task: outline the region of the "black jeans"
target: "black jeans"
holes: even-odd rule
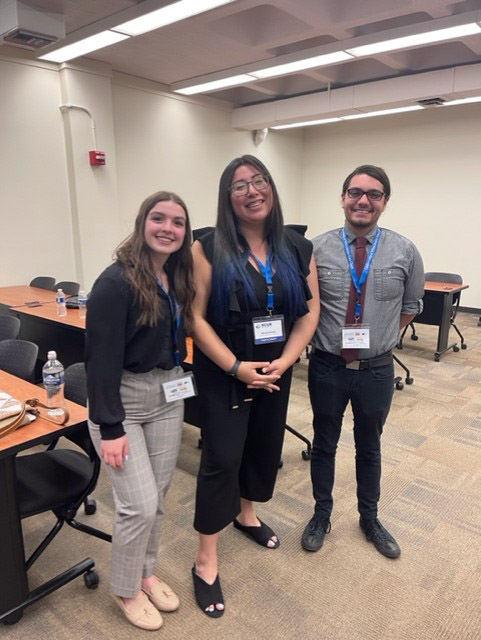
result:
[[[311,474],[316,513],[329,519],[333,505],[332,489],[334,485],[336,448],[340,437],[345,408],[350,400],[354,417],[354,437],[356,453],[356,470],[358,509],[362,517],[368,519],[377,517],[377,506],[380,495],[381,461],[380,440],[384,424],[390,409],[393,392],[393,381],[394,371],[392,363],[378,367],[359,371],[346,368],[343,360],[339,357],[314,351],[310,357],[308,381],[313,415],[314,437],[311,461]]]

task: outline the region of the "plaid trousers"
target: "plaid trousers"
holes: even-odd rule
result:
[[[180,444],[184,410],[183,400],[166,404],[161,384],[182,375],[182,368],[176,367],[169,371],[156,368],[146,373],[132,373],[124,370],[121,382],[120,395],[126,414],[123,424],[128,440],[128,457],[122,469],[116,470],[109,466],[106,467],[111,480],[115,507],[115,515],[113,529],[111,583],[112,593],[122,597],[134,597],[140,592],[141,578],[152,575],[159,547],[161,522],[164,511],[164,499],[171,482],[175,468]],[[98,426],[89,421],[89,430],[95,448],[99,451],[101,437]]]

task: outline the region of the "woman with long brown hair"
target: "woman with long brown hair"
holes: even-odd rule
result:
[[[133,232],[117,249],[115,262],[104,270],[94,284],[88,303],[85,362],[87,371],[90,434],[100,457],[107,467],[113,488],[115,511],[112,546],[112,565],[111,586],[114,599],[128,620],[137,627],[152,630],[160,628],[163,622],[159,611],[174,611],[180,603],[170,586],[153,575],[159,544],[163,502],[174,472],[180,443],[184,401],[172,395],[172,385],[185,377],[180,365],[185,357],[185,331],[191,324],[193,291],[190,223],[186,205],[176,194],[162,191],[149,196],[140,207]]]

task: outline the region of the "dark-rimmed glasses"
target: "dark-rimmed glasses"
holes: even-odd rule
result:
[[[236,182],[230,186],[228,190],[235,196],[240,197],[248,194],[249,189],[249,185],[253,185],[254,188],[259,191],[263,191],[267,189],[269,185],[269,175],[257,175],[250,181],[240,181]]]
[[[366,195],[370,201],[379,201],[385,196],[384,192],[374,189],[369,190],[365,191],[359,188],[347,188],[346,192],[349,198],[354,199],[360,199],[364,195]]]

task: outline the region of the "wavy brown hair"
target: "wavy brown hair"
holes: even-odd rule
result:
[[[125,276],[132,288],[136,303],[142,308],[138,324],[154,327],[164,319],[158,295],[158,284],[153,270],[148,247],[145,241],[145,225],[148,214],[157,203],[163,201],[171,201],[181,206],[186,215],[186,231],[183,243],[179,250],[169,256],[164,268],[172,284],[183,319],[185,329],[188,333],[192,326],[192,301],[194,296],[193,271],[191,250],[192,236],[190,220],[187,208],[183,200],[176,193],[165,191],[159,191],[146,198],[140,206],[135,222],[134,232],[118,246],[115,252],[115,258],[123,265]]]

